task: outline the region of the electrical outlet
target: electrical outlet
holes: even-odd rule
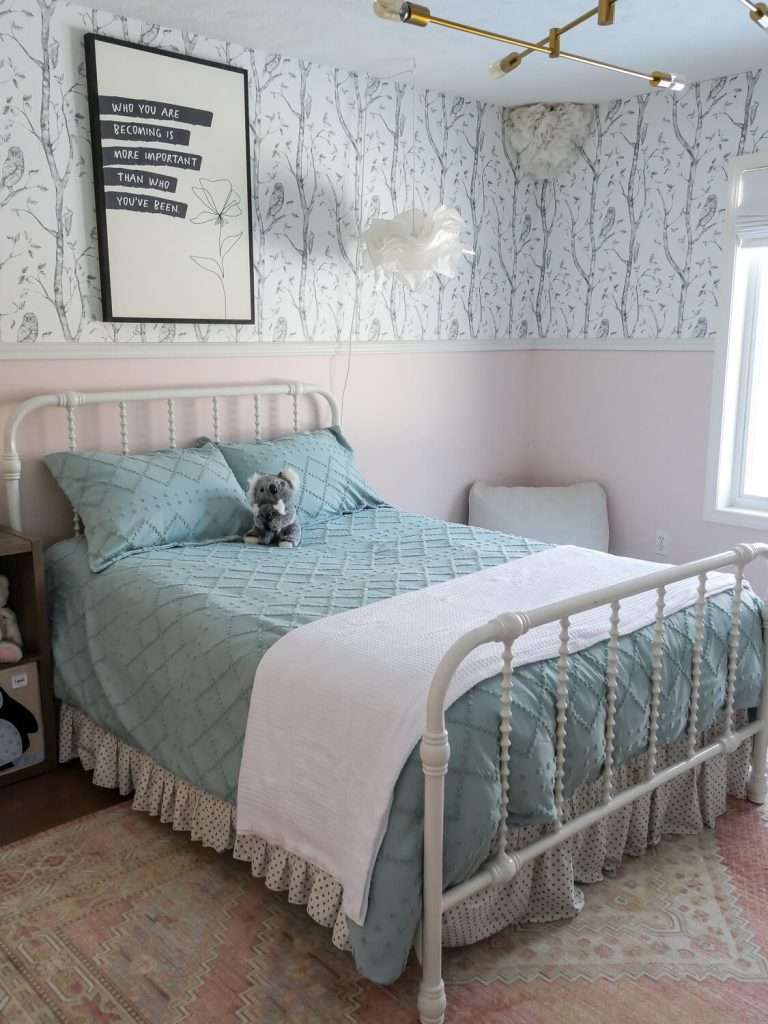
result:
[[[655,553],[661,556],[665,556],[669,555],[670,540],[668,531],[663,529],[657,529],[656,533],[655,548]]]

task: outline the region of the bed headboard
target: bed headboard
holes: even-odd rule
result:
[[[167,430],[169,447],[176,447],[176,411],[178,402],[210,399],[213,438],[220,441],[220,400],[251,398],[253,403],[253,434],[257,440],[262,437],[262,398],[269,396],[289,396],[293,407],[293,431],[298,433],[300,424],[300,399],[302,395],[318,396],[328,404],[333,426],[340,425],[339,406],[334,396],[324,388],[299,382],[278,382],[233,386],[218,386],[214,384],[208,387],[88,392],[69,392],[36,396],[21,403],[8,422],[5,431],[3,459],[3,476],[8,504],[10,527],[23,533],[21,493],[22,461],[18,452],[17,441],[19,428],[27,417],[45,408],[60,407],[66,410],[66,440],[69,451],[77,451],[77,408],[88,405],[115,405],[118,419],[121,451],[127,455],[130,450],[130,423],[129,408],[134,403],[165,402],[167,409]],[[79,519],[75,513],[74,528],[76,533],[80,531]]]

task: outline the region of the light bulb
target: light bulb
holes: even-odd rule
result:
[[[687,81],[683,76],[661,72],[653,72],[650,77],[650,83],[653,87],[666,89],[675,92],[681,92],[687,87]]]
[[[374,0],[373,7],[374,14],[380,18],[387,20],[400,21],[400,11],[402,4],[397,0]]]
[[[756,3],[750,13],[751,19],[759,26],[768,32],[768,7],[763,3]]]
[[[521,65],[523,56],[519,53],[513,52],[490,65],[488,71],[490,77],[496,79],[500,79]]]

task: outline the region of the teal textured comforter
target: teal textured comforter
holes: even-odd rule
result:
[[[301,547],[294,551],[226,543],[134,554],[97,575],[89,572],[85,542],[75,538],[55,545],[47,552],[57,696],[182,778],[234,803],[252,681],[261,656],[285,632],[318,618],[466,574],[544,549],[544,544],[379,507],[307,525]],[[397,783],[389,826],[375,869],[365,927],[349,926],[356,962],[363,975],[386,984],[400,975],[420,915],[422,783],[418,754],[414,750]],[[479,684],[448,710],[452,754],[446,802],[446,881],[460,881],[489,854],[498,822],[498,678]],[[555,662],[526,666],[514,674],[511,822],[517,824],[553,821]],[[567,793],[599,775],[603,754],[606,643],[601,643],[571,658],[571,702],[568,725]],[[624,762],[642,750],[647,736],[652,628],[621,639],[616,728],[617,761]],[[666,620],[667,652],[658,738],[664,744],[684,732],[688,706],[693,615],[689,609]],[[724,700],[731,595],[709,599],[700,710],[702,728],[713,721]],[[759,603],[752,594],[744,594],[737,709],[756,707],[760,694],[762,645]]]

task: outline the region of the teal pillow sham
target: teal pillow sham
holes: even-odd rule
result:
[[[169,449],[140,454],[119,455],[95,452],[49,454],[44,461],[82,520],[88,545],[89,561],[92,571],[98,572],[131,553],[159,547],[172,547],[233,539],[243,534],[252,524],[252,515],[242,490],[221,453],[213,443],[192,449]]]
[[[360,474],[354,462],[353,450],[337,427],[295,434],[269,441],[258,441],[247,443],[219,443],[219,448],[244,492],[248,479],[255,473],[275,474],[285,467],[293,468],[301,475],[302,482],[298,511],[306,520],[317,520],[385,504],[373,491]]]

